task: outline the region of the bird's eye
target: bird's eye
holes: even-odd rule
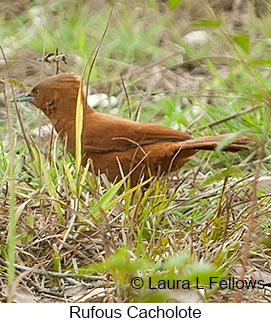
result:
[[[36,88],[33,88],[32,93],[35,97],[38,96],[39,92],[40,91]]]

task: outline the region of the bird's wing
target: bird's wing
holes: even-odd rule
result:
[[[136,122],[108,115],[96,112],[94,112],[87,115],[86,117],[85,142],[84,140],[85,149],[89,151],[100,153],[112,151],[126,151],[137,146],[141,146],[141,147],[161,142],[177,142],[191,139],[191,137],[188,133],[175,130],[167,127],[154,124]]]

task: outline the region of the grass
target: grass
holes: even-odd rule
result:
[[[20,292],[31,301],[74,301],[155,302],[159,301],[256,302],[270,301],[270,292],[261,289],[239,290],[222,289],[217,285],[208,288],[209,277],[248,279],[259,280],[262,273],[270,277],[270,191],[261,178],[270,174],[270,158],[267,153],[270,149],[270,29],[266,28],[266,18],[258,19],[250,8],[250,26],[243,32],[231,32],[225,13],[206,7],[192,24],[188,15],[183,14],[179,6],[171,10],[165,7],[160,11],[156,1],[131,3],[124,1],[114,7],[109,28],[91,75],[91,90],[118,95],[120,115],[163,124],[183,130],[188,129],[195,136],[232,132],[249,133],[255,143],[249,152],[233,154],[199,152],[189,164],[168,179],[150,182],[149,187],[139,186],[132,188],[124,181],[111,185],[103,175],[95,177],[85,169],[79,169],[55,136],[50,150],[48,137],[29,140],[30,155],[14,110],[9,130],[1,121],[0,198],[0,224],[1,228],[0,253],[0,301],[18,301]],[[41,2],[37,1],[20,15],[6,22],[0,18],[0,34],[7,52],[12,77],[28,83],[40,76],[40,63],[34,60],[57,47],[67,55],[69,65],[61,64],[61,71],[72,71],[82,74],[84,64],[101,37],[109,15],[110,6],[90,11],[89,1],[78,6],[72,3],[41,6]],[[207,30],[214,41],[199,48],[185,45],[181,36],[194,28]],[[155,287],[164,280],[183,279],[191,284],[189,299],[185,288],[175,292],[169,289],[149,290],[148,285],[150,276]],[[28,132],[45,120],[32,108],[20,106],[20,112]],[[142,289],[133,288],[130,283],[133,277],[141,277],[145,283]],[[33,69],[32,74],[26,78],[25,70],[30,64]],[[199,295],[196,289],[197,279],[201,287],[206,287]],[[217,19],[223,21],[222,25],[211,27]],[[42,9],[41,19],[32,13]],[[11,98],[9,83],[5,82],[6,91]],[[5,39],[11,40],[7,49]],[[184,2],[184,6],[189,13],[189,6]]]

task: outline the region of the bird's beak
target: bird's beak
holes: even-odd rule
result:
[[[30,93],[22,93],[22,94],[15,96],[15,98],[10,101],[14,102],[32,102],[35,98],[32,96],[28,94]]]

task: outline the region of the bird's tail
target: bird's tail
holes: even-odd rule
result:
[[[224,134],[222,135],[208,136],[196,138],[194,139],[190,139],[183,142],[182,143],[180,148],[183,149],[207,150],[214,150],[218,147],[223,151],[237,152],[243,150],[249,150],[249,145],[252,143],[246,138],[242,138],[235,140],[231,141],[232,135],[233,134]]]

